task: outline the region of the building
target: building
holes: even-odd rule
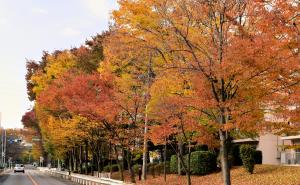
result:
[[[272,134],[264,134],[262,135],[261,135],[257,138],[252,139],[250,138],[233,140],[233,143],[238,144],[248,144],[253,145],[257,148],[255,149],[262,151],[262,164],[266,164],[279,165],[283,164],[286,165],[300,165],[300,135],[290,136],[285,136],[283,137]]]
[[[260,134],[259,138],[250,138],[233,140],[233,143],[240,144],[250,144],[255,146],[257,150],[262,151],[262,164],[266,164],[279,165],[283,164],[286,165],[300,165],[300,135],[288,136],[280,136],[269,133]],[[273,115],[273,114],[266,112],[264,116],[264,119],[269,122],[285,122],[289,123],[288,120],[282,119]],[[291,107],[292,110],[295,107]]]

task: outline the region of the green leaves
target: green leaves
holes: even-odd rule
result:
[[[245,144],[244,144],[240,146],[240,154],[243,164],[244,168],[251,174],[252,174],[254,170],[255,160],[255,151],[254,146],[249,145]]]

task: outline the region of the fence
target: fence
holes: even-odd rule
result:
[[[86,185],[130,185],[128,184],[127,184],[122,181],[120,181],[108,178],[100,178],[92,176],[86,175],[71,173],[70,175],[69,172],[59,171],[58,171],[55,169],[39,168],[40,171],[48,173],[54,176],[69,180],[70,180],[79,184]]]
[[[110,178],[110,173],[101,173],[97,171],[94,171],[93,174],[93,176],[100,178],[109,178],[110,180],[111,176]]]

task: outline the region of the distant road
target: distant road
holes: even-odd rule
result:
[[[61,179],[50,176],[37,170],[29,169],[25,169],[25,173],[18,173],[8,172],[0,175],[0,185],[74,185],[73,183],[66,180]]]

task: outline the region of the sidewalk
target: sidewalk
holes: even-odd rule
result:
[[[52,169],[46,168],[40,168],[39,166],[38,170],[39,170],[42,172],[48,173],[54,176],[59,177],[65,179],[67,179],[80,184],[94,184],[113,185],[132,185],[122,181],[106,178],[101,178],[93,176],[80,174],[74,173],[69,174],[69,172],[65,171],[58,171],[57,169],[53,168]]]

